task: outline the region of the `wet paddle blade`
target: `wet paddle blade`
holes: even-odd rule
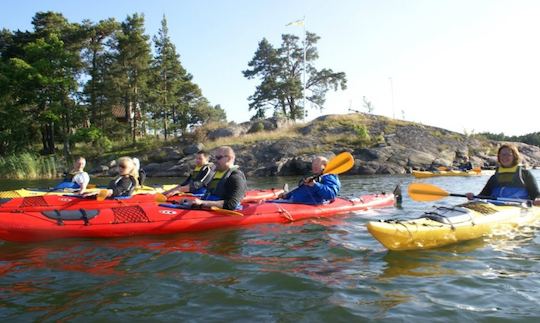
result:
[[[345,172],[351,169],[354,165],[354,159],[352,155],[348,152],[343,152],[330,160],[327,165],[322,174],[333,174],[337,175]]]
[[[420,201],[424,202],[431,201],[435,201],[445,197],[448,197],[450,194],[444,190],[434,185],[423,183],[411,183],[408,188],[408,193],[411,198],[416,201]]]

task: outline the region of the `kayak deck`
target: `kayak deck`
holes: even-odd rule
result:
[[[483,202],[470,202],[453,207],[439,207],[431,212],[427,212],[422,216],[416,219],[400,220],[372,221],[367,224],[368,231],[383,245],[390,250],[409,250],[433,248],[455,243],[479,238],[491,234],[495,234],[524,225],[532,224],[540,218],[540,207],[530,207],[495,205]]]

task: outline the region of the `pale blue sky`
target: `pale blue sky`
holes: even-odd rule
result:
[[[95,22],[111,17],[123,22],[128,15],[138,12],[145,15],[146,31],[151,37],[157,33],[163,14],[167,17],[171,39],[175,44],[183,65],[190,72],[212,104],[221,104],[230,119],[240,123],[247,120],[254,114],[248,111],[247,97],[252,94],[257,83],[242,76],[261,39],[265,37],[277,47],[282,33],[302,34],[302,27],[286,27],[286,23],[306,17],[306,28],[321,37],[318,44],[320,57],[316,66],[346,72],[348,81],[348,90],[329,93],[323,114],[346,113],[349,107],[362,111],[362,97],[366,96],[375,105],[374,113],[423,123],[461,132],[503,132],[508,135],[518,135],[539,131],[540,21],[540,0],[348,0],[340,1],[244,0],[233,1],[186,0],[182,1],[102,0],[87,1],[19,0],[3,2],[0,14],[0,28],[32,30],[31,19],[37,11],[60,11],[71,23],[89,19]],[[310,119],[321,113],[311,113]]]

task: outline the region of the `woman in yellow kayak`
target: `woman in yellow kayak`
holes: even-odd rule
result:
[[[496,198],[508,198],[529,200],[533,200],[535,206],[540,206],[540,194],[536,180],[530,171],[523,168],[519,163],[521,158],[518,150],[515,146],[508,144],[503,144],[499,149],[497,155],[498,167],[494,175],[492,175],[479,195],[484,196],[490,196]],[[466,193],[468,200],[474,199],[474,193]]]

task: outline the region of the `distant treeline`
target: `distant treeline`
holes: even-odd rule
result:
[[[148,134],[162,134],[166,137],[187,131],[190,126],[213,121],[226,121],[226,114],[220,106],[211,106],[180,61],[179,55],[169,37],[166,18],[164,16],[159,32],[150,40],[144,29],[144,16],[136,14],[127,17],[125,21],[119,23],[113,18],[96,22],[86,20],[81,23],[70,23],[61,13],[39,12],[32,19],[33,31],[11,31],[6,29],[0,30],[0,156],[36,150],[39,145],[42,154],[55,154],[57,149],[56,144],[61,143],[67,157],[74,142],[85,142],[106,150],[112,142],[134,142]]]
[[[503,141],[521,142],[524,143],[532,145],[539,146],[540,148],[540,132],[537,132],[524,135],[520,136],[508,136],[504,135],[504,133],[495,134],[493,133],[486,132],[478,134],[492,140]]]

